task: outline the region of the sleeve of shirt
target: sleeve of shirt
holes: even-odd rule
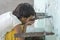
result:
[[[5,34],[13,29],[16,25],[21,24],[20,20],[17,20],[19,19],[15,16],[11,14],[13,13],[10,12],[8,12],[2,15],[0,15],[0,20],[1,18],[0,23],[0,36],[1,38],[4,37]]]
[[[16,16],[12,15],[12,21],[13,27],[14,27],[19,24],[21,24],[21,22]]]
[[[21,22],[17,17],[12,14],[10,15],[11,17],[11,24],[12,26],[9,31],[11,31],[16,25],[21,24]]]

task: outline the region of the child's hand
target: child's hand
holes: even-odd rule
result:
[[[35,22],[34,21],[30,21],[25,24],[26,25],[31,25]]]

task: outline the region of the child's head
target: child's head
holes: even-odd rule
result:
[[[24,23],[26,23],[27,18],[29,23],[29,21],[34,21],[34,20],[36,16],[35,10],[34,9],[30,4],[26,3],[23,3],[19,4],[13,12],[13,13],[18,19]]]

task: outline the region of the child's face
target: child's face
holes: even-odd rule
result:
[[[35,16],[31,16],[27,18],[22,18],[23,23],[33,22],[30,24],[33,24],[35,20]]]
[[[35,16],[31,16],[27,18],[26,21],[27,22],[31,21],[35,21]]]

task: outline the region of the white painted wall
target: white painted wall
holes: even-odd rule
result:
[[[45,9],[47,1],[48,0],[34,0],[34,8],[36,12],[41,13],[39,12],[43,13],[41,12],[45,13]]]
[[[35,8],[36,12],[38,10],[40,12],[43,12],[45,9],[43,9],[46,8],[47,7],[46,11],[47,15],[51,15],[53,17],[53,21],[52,19],[54,27],[54,31],[56,35],[56,37],[57,39],[55,40],[60,40],[60,0],[47,0],[47,2],[46,6],[44,6],[44,8],[43,7],[40,8],[41,7],[36,7],[40,5],[36,5],[38,4],[40,4],[39,2],[41,1],[36,2],[38,3],[34,6],[38,9],[36,9]],[[45,5],[45,4],[42,4],[40,6]],[[41,11],[41,8],[44,10]],[[53,40],[51,38],[49,39]],[[49,36],[51,37],[53,36]],[[38,0],[36,0],[36,1],[37,1]],[[39,10],[40,9],[40,11]]]
[[[55,40],[60,40],[60,0],[49,0],[48,2],[50,5],[48,9],[47,10],[48,15],[54,16],[53,17],[53,21],[54,27],[54,31],[56,35],[57,39]]]

